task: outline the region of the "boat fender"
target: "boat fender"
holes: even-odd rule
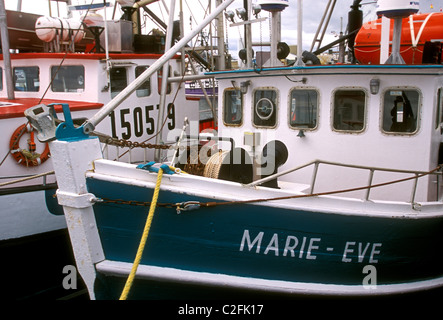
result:
[[[245,63],[247,62],[247,53],[246,49],[241,49],[238,54],[240,59]],[[254,57],[254,51],[255,50],[251,49],[251,56]]]
[[[277,45],[277,58],[280,59],[286,59],[290,52],[290,48],[287,43],[283,42],[279,42]]]
[[[305,64],[312,65],[320,65],[321,63],[320,59],[313,53],[312,52],[304,51],[302,55],[302,59]]]
[[[267,143],[264,147],[261,156],[261,169],[262,171],[261,178],[265,178],[276,173],[277,173],[279,167],[283,165],[287,161],[288,157],[288,150],[285,144],[278,140],[274,140]],[[262,184],[264,186],[274,188],[279,188],[278,186],[277,179],[275,179]]]
[[[20,164],[27,167],[36,166],[40,165],[46,161],[50,156],[50,151],[48,143],[45,143],[45,149],[41,154],[36,152],[36,145],[34,141],[34,134],[32,125],[23,124],[17,128],[14,132],[11,137],[9,146],[12,157]],[[28,139],[28,143],[29,149],[20,149],[20,140],[25,133],[29,133],[31,137]]]

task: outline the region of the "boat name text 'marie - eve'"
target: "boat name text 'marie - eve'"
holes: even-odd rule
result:
[[[287,235],[282,255],[284,257],[288,257],[311,260],[315,260],[320,256],[316,254],[322,247],[331,254],[338,251],[336,247],[320,246],[322,238],[297,237],[293,235]],[[381,252],[382,243],[359,242],[353,241],[347,241],[344,245],[344,249],[339,249],[340,254],[335,254],[340,258],[342,262],[353,262],[374,264],[378,263],[378,258]],[[251,236],[250,231],[246,229],[244,231],[240,246],[239,251],[244,252],[253,252],[266,255],[272,253],[276,256],[280,256],[280,240],[282,240],[277,233],[274,233],[268,242],[269,236],[265,236],[265,232],[261,231],[255,236]],[[268,243],[265,249],[261,242]],[[357,254],[357,260],[350,256]],[[298,252],[296,255],[296,248]]]

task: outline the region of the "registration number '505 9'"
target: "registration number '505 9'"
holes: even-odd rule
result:
[[[152,135],[160,128],[156,128],[159,105],[149,105],[144,107],[126,108],[121,109],[117,112],[113,111],[109,115],[111,122],[111,127],[112,137],[118,139],[120,138],[128,140],[128,139],[141,137],[144,135]],[[167,107],[167,128],[171,130],[175,129],[175,107],[173,103],[169,103]]]

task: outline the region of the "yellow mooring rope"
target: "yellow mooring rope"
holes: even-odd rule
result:
[[[161,182],[163,174],[163,169],[160,168],[158,172],[157,180],[148,216],[143,233],[132,268],[122,293],[119,300],[126,300],[132,285],[137,270],[143,253],[146,242],[152,222],[158,198],[160,187]]]

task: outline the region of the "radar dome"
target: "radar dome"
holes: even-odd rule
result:
[[[377,14],[385,16],[389,18],[396,18],[407,17],[419,11],[419,1],[403,0],[377,0]]]
[[[262,1],[258,1],[258,3],[261,7],[263,10],[270,11],[283,11],[289,4],[289,0],[260,0]]]

